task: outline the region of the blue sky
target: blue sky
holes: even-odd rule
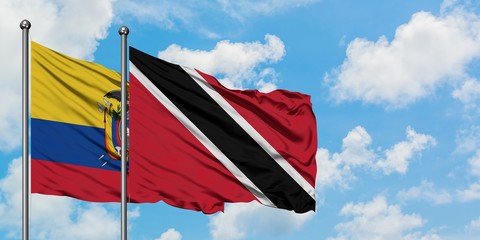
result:
[[[212,1],[96,0],[81,1],[71,0],[1,0],[0,5],[0,26],[2,30],[0,49],[2,72],[0,95],[0,239],[19,239],[21,230],[20,177],[21,32],[18,25],[25,17],[32,22],[31,35],[33,40],[71,56],[94,61],[116,70],[120,69],[118,28],[123,25],[130,27],[129,44],[150,54],[181,64],[195,67],[214,75],[227,86],[237,88],[257,88],[268,91],[278,88],[311,94],[317,120],[318,136],[317,212],[299,215],[254,204],[228,204],[224,213],[209,216],[196,212],[173,208],[162,203],[153,204],[129,205],[129,239],[187,240],[193,239],[479,239],[480,230],[480,6],[476,1],[446,0],[401,1],[307,0]],[[92,204],[65,197],[34,195],[32,203],[32,239],[119,239],[119,204]]]

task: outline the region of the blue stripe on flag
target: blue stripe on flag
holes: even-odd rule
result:
[[[105,145],[104,129],[59,122],[31,118],[31,151],[32,159],[45,160],[54,162],[72,164],[82,166],[99,168],[107,170],[115,170],[120,171],[121,164],[119,160],[115,160],[110,158],[106,150]]]

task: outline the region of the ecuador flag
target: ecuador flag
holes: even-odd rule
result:
[[[120,201],[120,154],[121,144],[119,131],[120,127],[121,107],[120,87],[121,83],[120,74],[95,63],[75,59],[47,48],[37,43],[31,42],[31,70],[32,74],[31,85],[31,141],[32,193],[67,196],[89,201],[100,202]]]

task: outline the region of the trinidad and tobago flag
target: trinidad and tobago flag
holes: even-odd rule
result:
[[[130,123],[129,132],[130,138],[129,161],[129,194],[134,202],[153,202],[162,201],[177,207],[212,213],[223,210],[224,202],[249,202],[255,200],[267,206],[291,210],[301,213],[315,209],[315,183],[316,169],[315,156],[317,147],[316,124],[309,96],[300,93],[281,90],[265,93],[254,90],[243,91],[226,89],[213,77],[197,70],[169,63],[130,47]]]

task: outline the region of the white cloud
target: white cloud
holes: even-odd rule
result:
[[[141,22],[153,23],[165,28],[170,29],[174,28],[179,24],[195,25],[198,28],[202,28],[201,24],[202,18],[208,17],[201,12],[216,12],[217,14],[226,14],[237,21],[243,22],[250,17],[262,15],[271,15],[276,13],[294,8],[305,6],[320,0],[273,0],[251,1],[253,0],[243,1],[219,0],[210,2],[195,0],[185,0],[180,2],[168,0],[118,0],[116,10],[120,15],[127,16],[132,16]]]
[[[140,207],[137,206],[131,210],[128,210],[127,213],[127,217],[130,219],[136,219],[140,217]]]
[[[223,75],[223,79],[219,78],[224,86],[235,88],[242,88],[246,85],[255,84],[260,87],[264,86],[269,90],[276,88],[275,83],[276,79],[275,72],[272,68],[261,68],[259,65],[279,62],[285,54],[285,47],[281,39],[274,35],[266,35],[264,44],[259,42],[235,43],[226,40],[218,42],[212,51],[196,50],[191,50],[175,44],[170,45],[167,49],[159,52],[158,57],[173,62],[183,65],[196,68],[207,73],[218,77]]]
[[[408,234],[401,240],[438,240],[445,239],[439,235],[435,233],[429,233],[423,234],[419,232],[417,232],[415,233]]]
[[[317,188],[322,189],[326,187],[337,185],[341,187],[346,188],[355,177],[353,170],[359,168],[363,168],[373,170],[382,170],[384,174],[388,175],[393,172],[397,172],[404,175],[407,172],[410,161],[416,156],[429,147],[435,145],[435,140],[432,136],[423,134],[416,133],[409,125],[406,130],[406,134],[407,140],[399,142],[388,149],[383,153],[384,157],[381,157],[382,154],[372,148],[372,138],[363,127],[357,126],[348,133],[346,137],[342,140],[342,152],[332,154],[326,149],[322,148],[318,149],[316,157],[317,159]]]
[[[372,141],[371,137],[363,127],[357,126],[347,134],[347,135],[342,141],[342,151],[339,155],[343,162],[353,167],[357,166],[368,165],[372,164],[375,158],[375,154],[372,149],[367,148],[371,145]]]
[[[465,227],[466,232],[473,233],[475,232],[480,234],[480,217],[476,219],[471,221],[471,222],[466,226]]]
[[[224,213],[220,213],[210,217],[210,221],[209,223],[212,239],[233,240],[244,239],[249,236],[253,236],[267,233],[270,235],[280,235],[300,229],[305,223],[314,217],[315,213],[311,211],[303,214],[298,214],[294,212],[264,206],[256,202],[249,203],[238,203],[226,205]]]
[[[127,22],[132,18],[140,23],[149,24],[153,24],[162,28],[177,32],[181,29],[188,29],[199,34],[204,37],[211,39],[217,39],[221,38],[221,34],[213,29],[224,22],[218,21],[218,17],[223,13],[218,4],[212,1],[188,0],[179,1],[165,0],[116,0],[115,7],[115,12],[118,17],[117,21],[123,21]],[[212,26],[209,22],[212,15],[216,24]]]
[[[184,23],[190,22],[197,16],[194,6],[202,4],[201,2],[195,1],[180,1],[182,2],[165,0],[144,0],[140,1],[126,0],[118,0],[115,5],[115,11],[120,15],[125,17],[128,16],[132,16],[140,22],[151,22],[164,28],[171,29],[176,27],[177,22]]]
[[[393,147],[387,150],[385,154],[387,158],[382,159],[377,162],[375,167],[383,170],[385,174],[389,174],[395,171],[402,174],[405,174],[408,168],[409,162],[413,157],[418,154],[422,151],[431,146],[437,145],[435,139],[431,136],[423,134],[419,134],[414,131],[411,127],[407,127],[406,133],[407,137],[407,141],[403,141],[394,145]]]
[[[120,234],[119,228],[120,224],[118,217],[111,213],[105,208],[98,204],[89,204],[85,206],[79,206],[78,203],[70,203],[74,200],[67,198],[61,198],[57,200],[58,197],[44,196],[40,195],[32,198],[33,203],[32,208],[32,215],[39,215],[33,219],[32,226],[32,236],[42,236],[43,239],[99,239],[118,239]],[[38,214],[34,207],[40,205],[44,206],[48,204],[52,206],[46,211]],[[56,206],[66,204],[72,207],[64,206],[63,212],[60,212]],[[60,218],[65,221],[56,220],[52,222],[53,218]],[[39,201],[42,197],[43,201]]]
[[[401,207],[397,205],[389,205],[383,196],[377,196],[372,201],[365,203],[348,203],[340,210],[340,215],[347,217],[351,217],[351,220],[337,224],[334,229],[338,232],[337,237],[329,239],[340,239],[377,240],[384,239],[428,239],[438,239],[438,236],[430,234],[423,236],[417,232],[412,231],[425,225],[425,220],[417,214],[406,214],[402,213]]]
[[[338,157],[331,157],[328,150],[323,148],[317,149],[316,159],[317,163],[317,167],[316,188],[319,190],[329,187],[337,185],[342,188],[347,188],[350,182],[354,180],[355,178],[349,166],[344,164],[344,162]]]
[[[53,48],[58,51],[77,58],[92,60],[94,51],[98,45],[98,40],[104,39],[107,35],[107,31],[113,19],[113,11],[112,4],[115,0],[87,0],[83,1],[69,0],[62,1],[48,0],[44,0],[32,2],[27,0],[7,0],[2,2],[0,18],[2,18],[2,29],[7,29],[12,35],[17,37],[6,37],[12,41],[17,41],[14,45],[20,47],[20,30],[18,25],[22,19],[29,19],[32,24],[32,28],[30,29],[32,40],[39,42]],[[18,56],[20,51],[14,49]]]
[[[33,194],[31,199],[32,203],[31,210],[31,235],[38,239],[117,239],[119,236],[119,220],[117,214],[112,214],[104,205],[98,204],[81,204],[72,198],[64,197]],[[7,230],[10,236],[19,236],[21,227],[21,205],[22,201],[21,184],[21,159],[14,159],[11,163],[9,167],[7,176],[0,180],[0,217],[0,228]]]
[[[476,182],[471,184],[468,189],[462,190],[457,190],[457,197],[461,202],[465,202],[477,200],[480,200],[480,182]]]
[[[451,240],[455,240],[459,239],[464,240],[478,240],[480,235],[480,216],[479,218],[471,220],[469,223],[462,228],[457,229],[454,231],[450,231],[450,233],[448,233],[442,234],[442,238],[439,239]]]
[[[474,125],[473,125],[468,128],[462,129],[458,131],[456,137],[455,141],[457,146],[456,147],[455,152],[457,153],[461,153],[466,154],[474,152],[478,149],[480,148],[480,126]]]
[[[475,176],[479,177],[480,179],[480,150],[477,150],[476,154],[473,156],[468,160],[470,168],[469,168],[471,173]]]
[[[361,167],[367,167],[372,165],[376,155],[372,149],[369,148],[372,141],[371,137],[363,127],[357,126],[348,133],[346,137],[342,141],[342,152],[330,154],[327,149],[318,149],[316,157],[317,161],[317,176],[316,185],[319,190],[329,186],[337,185],[343,188],[347,188],[350,182],[354,180],[355,177],[352,171],[354,168]]]
[[[459,201],[464,202],[475,201],[480,200],[480,180],[480,167],[480,150],[477,150],[473,156],[468,160],[468,171],[474,176],[478,178],[477,182],[475,182],[471,183],[469,187],[466,189],[461,190],[457,190],[457,197]]]
[[[460,101],[464,104],[466,110],[476,110],[478,105],[478,103],[480,100],[480,81],[470,78],[463,82],[463,83],[460,88],[456,89],[452,92],[452,96]]]
[[[457,6],[458,0],[443,0],[443,1],[440,7],[440,11],[443,13],[447,12],[448,11],[455,8]]]
[[[90,0],[84,1],[68,0],[64,1],[48,0],[31,1],[25,0],[1,0],[0,5],[0,29],[2,29],[2,43],[0,47],[0,56],[9,56],[1,58],[0,63],[2,67],[2,78],[0,78],[0,103],[0,139],[0,150],[6,151],[14,149],[20,145],[21,101],[21,31],[19,27],[20,20],[29,19],[32,24],[31,32],[31,39],[69,55],[80,58],[93,59],[93,54],[98,44],[98,40],[105,38],[113,17],[112,4],[113,0]]]
[[[166,231],[167,232],[162,233],[160,237],[155,240],[181,240],[182,238],[182,237],[181,233],[177,231],[173,228],[171,228]]]
[[[0,219],[0,226],[5,227],[20,227],[21,221],[22,198],[21,191],[22,187],[21,182],[21,158],[17,158],[12,161],[9,166],[7,176],[0,180],[0,216],[5,216]]]
[[[452,200],[452,196],[445,190],[436,190],[434,184],[428,181],[422,181],[419,186],[412,187],[408,189],[403,189],[397,193],[397,198],[402,201],[417,200],[422,200],[426,201],[431,202],[435,205],[438,205],[450,203]]]
[[[307,5],[318,1],[320,0],[260,0],[262,1],[254,0],[239,1],[231,0],[217,0],[220,4],[225,12],[227,13],[232,17],[241,21],[248,17],[259,15],[272,14],[277,12],[299,7]]]
[[[360,38],[356,38],[348,45],[346,58],[341,66],[325,76],[325,80],[331,84],[331,96],[337,101],[360,100],[366,103],[381,104],[390,108],[403,107],[427,96],[432,95],[439,86],[449,81],[453,82],[465,79],[466,68],[473,59],[480,57],[480,17],[473,13],[467,12],[459,8],[444,13],[440,16],[435,16],[427,12],[419,12],[414,14],[409,22],[398,27],[393,40],[389,41],[384,35],[375,42]]]

